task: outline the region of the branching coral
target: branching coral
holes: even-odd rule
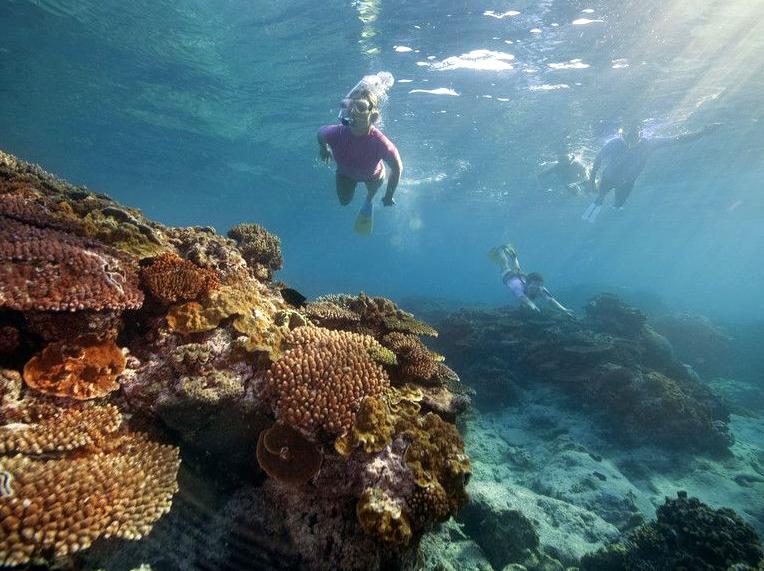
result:
[[[369,355],[368,350],[377,344],[373,338],[357,334],[312,327],[298,327],[287,337],[287,344],[293,347],[285,352],[282,358],[271,366],[266,375],[266,392],[277,418],[301,431],[310,438],[318,438],[320,433],[336,436],[347,432],[352,426],[363,398],[380,394],[389,383],[388,375]]]
[[[102,341],[95,335],[85,335],[70,341],[62,341],[48,345],[41,354],[32,358],[24,367],[24,379],[29,386],[45,394],[69,397],[82,400],[103,396],[119,387],[115,379],[125,368],[125,358],[119,347],[111,340]]]
[[[140,273],[142,284],[152,295],[161,301],[168,304],[184,301],[194,300],[202,295],[208,294],[219,286],[219,279],[215,270],[208,268],[202,268],[190,261],[184,260],[174,253],[167,252],[155,257],[148,266],[142,268]]]
[[[140,307],[144,296],[138,287],[137,275],[129,263],[104,246],[61,231],[29,225],[10,218],[0,217],[0,306],[18,310],[46,310],[123,309]]]
[[[38,454],[67,451],[99,443],[110,433],[115,432],[122,422],[122,417],[117,408],[112,405],[94,406],[84,404],[62,408],[48,402],[25,399],[22,405],[14,409],[5,411],[6,420],[10,424],[0,425],[0,454],[18,453],[29,454]]]
[[[247,263],[258,278],[270,278],[273,271],[281,269],[283,262],[280,243],[280,239],[258,224],[238,224],[229,230],[228,236],[236,241],[238,247]]]
[[[128,433],[112,438],[95,450],[45,459],[21,455],[0,457],[0,463],[10,482],[5,493],[0,496],[0,564],[11,565],[43,561],[51,553],[56,557],[62,557],[87,548],[99,537],[115,537],[127,539],[138,539],[150,531],[155,521],[170,509],[172,495],[177,491],[176,477],[179,464],[178,449],[151,442],[140,434]]]
[[[270,476],[280,482],[290,485],[301,485],[310,480],[320,469],[322,458],[321,452],[317,445],[304,438],[299,432],[284,424],[277,423],[271,427],[262,431],[258,439],[257,452],[257,457],[260,467]]]
[[[381,343],[395,353],[399,366],[395,371],[396,382],[414,382],[425,383],[437,381],[437,374],[439,370],[438,364],[443,358],[429,351],[415,335],[398,332],[392,332],[382,338]]]

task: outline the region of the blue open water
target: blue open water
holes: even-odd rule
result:
[[[260,222],[281,237],[286,263],[280,277],[308,295],[361,290],[398,299],[413,295],[436,295],[471,303],[501,303],[509,299],[485,253],[492,245],[514,241],[526,269],[543,272],[552,291],[566,293],[574,304],[593,291],[608,288],[654,295],[674,310],[690,309],[730,321],[764,317],[762,246],[764,242],[764,58],[764,3],[739,0],[554,1],[314,1],[8,0],[0,3],[0,147],[72,181],[106,193],[169,225],[213,225],[222,233],[239,221]],[[332,169],[317,162],[316,128],[336,120],[338,100],[367,72],[391,71],[397,80],[383,114],[383,131],[398,145],[406,168],[394,209],[377,208],[375,233],[367,239],[351,233],[360,198],[344,209],[336,201]],[[722,121],[724,128],[695,143],[654,153],[623,212],[605,211],[593,226],[579,219],[591,198],[569,194],[562,185],[535,176],[565,146],[588,161],[624,121],[644,121],[655,134],[672,135]]]

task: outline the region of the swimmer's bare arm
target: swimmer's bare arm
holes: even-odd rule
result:
[[[329,146],[323,138],[319,132],[317,135],[317,139],[319,146],[319,154],[320,158],[323,162],[328,163],[332,160],[332,154]]]
[[[712,123],[696,131],[679,135],[672,137],[656,137],[649,139],[651,145],[655,148],[659,148],[679,143],[691,142],[701,138],[711,133],[721,127],[722,123]]]
[[[548,302],[552,304],[555,308],[564,313],[570,317],[574,317],[573,311],[569,309],[564,306],[545,288],[543,288],[543,292]]]
[[[388,177],[386,192],[381,202],[386,206],[392,206],[396,204],[393,196],[398,185],[403,168],[401,158],[396,156],[396,159],[389,164],[390,170]]]
[[[521,303],[529,309],[535,312],[540,312],[539,308],[531,299],[524,295],[523,295],[518,298]]]

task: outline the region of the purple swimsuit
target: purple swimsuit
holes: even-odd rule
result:
[[[337,172],[342,175],[358,182],[364,182],[378,180],[383,174],[382,160],[392,165],[400,160],[398,151],[394,144],[380,131],[372,125],[368,135],[357,136],[352,134],[350,127],[339,124],[320,127],[319,134],[321,139],[329,145],[337,165]]]

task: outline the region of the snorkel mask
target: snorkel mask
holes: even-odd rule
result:
[[[364,76],[347,94],[341,101],[338,117],[338,121],[343,125],[351,127],[356,123],[354,117],[351,112],[353,100],[358,98],[356,95],[363,92],[372,93],[379,107],[387,98],[386,92],[394,83],[394,77],[388,72],[378,72],[377,74]],[[372,108],[371,101],[370,102],[369,112]]]

